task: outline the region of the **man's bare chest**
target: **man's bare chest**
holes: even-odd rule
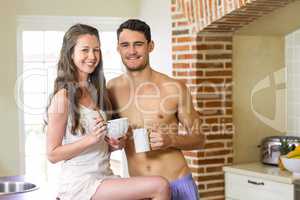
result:
[[[128,117],[132,121],[138,124],[147,124],[147,122],[152,123],[153,121],[157,122],[168,121],[173,120],[177,112],[178,102],[178,97],[175,95],[169,95],[165,93],[158,90],[156,91],[144,91],[141,93],[125,92],[124,90],[119,92],[116,96],[116,101],[119,115],[123,117]]]

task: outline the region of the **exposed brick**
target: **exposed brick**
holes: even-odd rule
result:
[[[201,114],[207,116],[217,116],[225,114],[223,113],[225,112],[221,109],[216,108],[212,109],[212,108],[210,109],[202,109]]]
[[[210,93],[199,93],[201,94],[197,94],[197,100],[217,100],[222,99],[222,94]]]
[[[192,163],[198,165],[203,165],[218,164],[223,164],[225,163],[225,159],[223,158],[216,158],[208,159],[209,158],[202,160],[193,160]]]
[[[230,115],[233,114],[232,109],[226,109],[226,114]]]
[[[223,188],[224,186],[224,182],[219,182],[217,183],[213,183],[207,184],[207,189],[218,188]]]
[[[224,179],[224,175],[222,174],[218,175],[211,175],[201,176],[200,181],[201,182],[213,180],[223,180]]]
[[[205,85],[214,84],[219,84],[224,83],[224,79],[222,78],[212,78],[206,77],[208,78],[201,78],[203,77],[199,78],[199,83],[201,83]]]
[[[217,50],[224,49],[224,45],[222,44],[200,44],[202,45],[198,45],[192,46],[193,51],[194,50]]]
[[[188,75],[191,76],[197,76],[198,77],[203,76],[203,72],[201,71],[189,71]]]
[[[197,58],[198,60],[201,59],[202,61],[203,57],[203,54],[197,54]]]
[[[210,63],[196,62],[198,63],[193,63],[193,64],[192,66],[196,68],[200,68],[204,69],[209,68],[223,68],[224,64],[223,66],[223,63],[218,62]]]
[[[181,19],[185,17],[184,14],[173,14],[172,16],[172,20]]]
[[[224,197],[219,197],[223,195],[220,195],[220,196],[215,197],[217,196],[211,197],[209,197],[209,200],[224,200],[226,198]],[[205,199],[204,197],[203,199]]]
[[[208,60],[212,60],[225,59],[230,59],[232,58],[232,54],[225,53],[222,53],[218,54],[206,54],[205,58]]]
[[[233,157],[228,157],[227,159],[227,163],[230,164],[234,163],[233,162]]]
[[[233,147],[233,142],[227,142],[226,145],[226,147]]]
[[[205,103],[205,107],[232,107],[232,102],[228,101],[210,101],[212,102],[207,102]],[[206,91],[205,89],[204,91]],[[214,91],[216,91],[215,89]]]
[[[232,42],[232,37],[230,36],[206,36],[205,39],[205,41],[212,42],[210,41],[217,42],[215,41],[222,42]]]
[[[190,24],[186,21],[182,22],[184,21],[179,21],[178,23],[177,21],[177,26],[188,26]]]
[[[225,127],[227,131],[230,131],[230,134],[234,129],[234,125],[229,123],[227,123]]]
[[[187,71],[181,72],[182,71],[176,73],[178,77],[183,76],[187,76],[188,74],[188,72]]]
[[[196,59],[198,55],[196,54],[181,54],[177,56],[178,58],[179,59],[183,59],[181,60],[188,59]]]
[[[211,143],[206,143],[205,145],[205,149],[218,148],[223,148],[224,147],[224,143],[220,142],[213,142]]]
[[[225,68],[232,68],[232,63],[225,63]]]
[[[233,122],[232,117],[222,117],[221,120],[222,123],[232,123]]]
[[[205,184],[200,184],[196,186],[198,187],[198,190],[201,190],[205,189]]]
[[[198,88],[197,92],[214,93],[218,93],[224,89],[221,88],[223,87],[215,84],[203,84]],[[206,107],[216,107],[215,105],[209,104],[205,104]],[[206,86],[207,85],[209,86]]]
[[[206,135],[207,139],[211,140],[226,139],[232,139],[233,137],[233,135],[231,134],[211,134],[213,135],[208,135],[207,136]]]
[[[210,151],[205,153],[205,156],[210,157],[211,156],[215,156],[226,155],[232,152],[231,150],[219,150],[215,151]]]
[[[198,35],[197,34],[196,41],[199,42],[203,41],[203,37]]]
[[[226,50],[232,50],[232,45],[226,45]]]
[[[205,121],[205,123],[211,124],[212,123],[220,123],[220,119],[218,118],[206,118]]]
[[[190,68],[190,64],[188,63],[174,63],[173,66],[174,69],[188,68]]]
[[[183,29],[185,30],[174,30],[172,31],[172,35],[185,35],[189,34],[189,30],[187,29]]]
[[[232,78],[227,78],[226,76],[225,83],[231,83],[232,85],[233,81],[232,83]]]
[[[218,167],[212,166],[210,166],[206,168],[206,172],[210,173],[215,172],[222,172],[223,171],[222,166],[216,166]]]
[[[203,102],[198,101],[197,104],[198,107],[202,108],[203,106]]]
[[[204,157],[204,152],[200,151],[183,151],[183,152],[185,156],[196,157]]]
[[[191,42],[194,40],[190,37],[179,37],[175,40],[179,43],[184,43]]]
[[[178,46],[174,46],[172,47],[172,51],[186,51],[190,49],[190,46],[186,45],[182,45]]]
[[[199,193],[201,194],[201,198],[211,197],[220,196],[225,194],[224,190],[219,190],[215,191],[207,191]]]
[[[205,168],[200,168],[190,167],[191,172],[194,173],[199,174],[203,174],[205,170],[203,169]]]

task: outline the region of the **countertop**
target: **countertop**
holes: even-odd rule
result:
[[[2,195],[0,196],[0,200],[55,200],[55,195],[54,195],[52,190],[51,189],[47,184],[48,183],[37,183],[37,182],[26,179],[24,176],[12,176],[10,177],[0,177],[0,180],[3,181],[27,181],[35,184],[40,187],[36,190],[28,192],[14,194],[6,195]]]
[[[237,174],[250,176],[264,179],[283,183],[290,184],[294,183],[296,180],[299,181],[299,176],[298,178],[293,176],[291,172],[285,171],[280,170],[279,168],[275,166],[265,165],[258,162],[257,162],[252,163],[239,164],[235,165],[222,167],[225,172],[229,172]]]

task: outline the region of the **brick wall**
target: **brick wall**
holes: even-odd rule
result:
[[[172,0],[171,8],[172,12],[172,46],[173,76],[178,79],[184,81],[190,90],[192,95],[195,108],[199,113],[203,122],[201,127],[206,136],[206,140],[205,149],[201,150],[189,151],[184,152],[186,158],[193,173],[193,176],[199,188],[201,199],[214,200],[224,199],[224,175],[222,169],[223,166],[232,164],[233,160],[233,143],[234,129],[232,113],[233,113],[232,90],[233,86],[232,63],[232,40],[234,31],[260,17],[288,4],[292,0],[179,0]]]

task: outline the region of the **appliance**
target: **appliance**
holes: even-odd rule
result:
[[[300,200],[300,179],[295,179],[293,183],[294,185],[294,189],[295,191],[294,196],[294,200]]]
[[[290,146],[296,146],[300,145],[300,137],[292,136],[270,136],[272,137],[267,137],[262,140],[261,145],[259,145],[260,148],[261,162],[265,164],[276,165],[278,165],[278,160],[280,156],[280,147],[282,143],[282,141],[287,141],[289,147]]]

